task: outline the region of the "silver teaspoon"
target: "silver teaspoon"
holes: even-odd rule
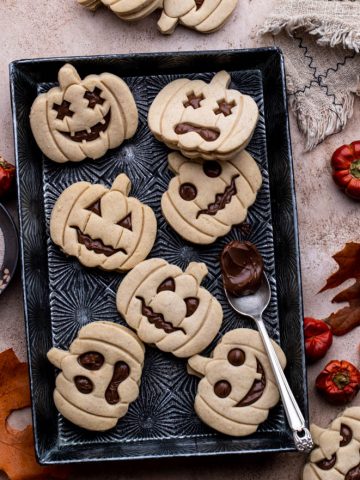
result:
[[[288,422],[293,432],[295,446],[298,451],[309,452],[313,447],[313,441],[310,432],[306,427],[304,418],[288,383],[271,342],[264,322],[262,316],[270,301],[271,295],[271,289],[266,274],[263,273],[261,285],[259,289],[253,294],[242,296],[234,296],[224,288],[226,296],[230,304],[235,311],[242,315],[252,318],[256,323],[271,365],[279,390],[285,410]]]

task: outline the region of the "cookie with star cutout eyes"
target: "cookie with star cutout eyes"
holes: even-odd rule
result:
[[[280,397],[273,373],[259,333],[251,329],[239,328],[226,333],[213,351],[210,358],[198,355],[194,356],[188,360],[188,372],[201,377],[198,387],[194,405],[197,415],[208,425],[218,431],[231,436],[244,436],[254,433],[260,424],[266,420],[270,409],[278,403]],[[286,358],[281,348],[273,341],[274,347],[283,370],[286,364]]]
[[[135,198],[128,196],[131,186],[129,178],[124,174],[120,174],[114,181],[110,190],[99,184],[91,184],[87,182],[78,182],[65,189],[56,202],[51,214],[50,225],[50,235],[53,242],[59,246],[65,254],[76,257],[85,267],[97,267],[107,270],[127,271],[146,258],[154,243],[157,229],[155,214],[149,206],[143,204]]]
[[[360,480],[360,406],[348,408],[337,417],[326,430],[313,424],[310,429],[315,446],[304,468],[303,473],[302,480]]]
[[[223,316],[221,305],[207,290],[200,285],[207,272],[206,264],[202,263],[191,262],[184,272],[178,267],[158,258],[154,258],[142,262],[126,275],[119,287],[116,299],[118,310],[127,323],[137,334],[143,342],[154,345],[162,351],[173,353],[176,357],[188,357],[200,352],[210,344],[220,329]]]
[[[242,151],[234,158],[225,162],[211,161],[190,161],[177,152],[171,153],[168,157],[169,167],[176,175],[170,182],[168,189],[162,196],[161,204],[164,217],[174,230],[185,239],[196,244],[209,244],[213,242],[219,237],[227,234],[233,226],[243,222],[246,217],[248,207],[254,203],[262,182],[262,176],[256,162],[246,151]]]
[[[101,157],[110,149],[120,146],[125,139],[129,139],[134,135],[138,125],[138,113],[134,98],[127,85],[121,78],[109,73],[104,73],[100,75],[90,75],[82,80],[74,67],[67,63],[60,70],[58,75],[59,85],[40,95],[36,98],[31,108],[30,121],[32,132],[41,151],[50,159],[59,163],[70,162],[78,162],[87,158],[96,159]]]
[[[170,83],[160,91],[154,100],[149,110],[148,119],[149,128],[158,140],[163,141],[169,148],[180,150],[182,154],[189,158],[201,158],[207,160],[228,160],[234,157],[247,146],[252,136],[257,123],[259,114],[257,104],[250,96],[241,94],[238,90],[228,89],[231,78],[227,72],[221,71],[214,76],[209,84],[201,80],[178,79]]]
[[[77,0],[79,4],[87,8],[92,11],[94,11],[102,5],[107,7],[121,19],[130,22],[139,20],[151,14],[155,9],[162,8],[163,0]]]
[[[127,412],[130,403],[136,399],[139,393],[139,388],[144,360],[144,345],[130,329],[110,322],[102,321],[97,321],[84,326],[79,332],[77,337],[72,343],[68,351],[52,348],[47,354],[49,361],[61,371],[56,380],[56,386],[53,397],[57,409],[66,419],[83,428],[94,431],[104,431],[115,427],[118,422]]]

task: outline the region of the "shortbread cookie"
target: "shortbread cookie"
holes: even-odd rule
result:
[[[279,393],[272,370],[259,333],[253,330],[240,328],[233,330],[225,334],[212,353],[210,358],[197,355],[188,360],[188,367],[189,373],[202,377],[199,383],[195,403],[195,410],[197,414],[206,424],[223,433],[234,436],[244,436],[254,433],[260,424],[266,420],[270,409],[279,402]],[[283,369],[286,364],[286,357],[279,346],[273,341],[274,348]]]
[[[92,11],[94,11],[102,5],[106,6],[120,18],[127,21],[132,21],[139,20],[147,16],[155,10],[162,7],[163,3],[163,0],[77,0],[81,5]]]
[[[161,33],[168,34],[172,34],[178,23],[203,33],[210,33],[220,29],[234,10],[237,4],[237,0],[184,0],[180,2],[177,0],[164,0],[163,11],[159,21],[158,26]]]
[[[89,430],[104,431],[112,428],[117,424],[118,420],[126,414],[130,403],[137,399],[144,358],[144,347],[142,343],[132,331],[125,327],[110,322],[98,321],[89,324],[81,328],[76,339],[72,343],[68,351],[52,348],[47,355],[50,362],[62,371],[56,378],[56,387],[54,391],[54,401],[57,409],[64,417],[76,425]]]
[[[335,419],[327,429],[321,428],[313,424],[310,429],[315,446],[304,468],[302,480],[356,480],[360,479],[360,406],[348,408]]]
[[[149,109],[148,120],[149,127],[156,138],[171,148],[179,150],[187,157],[192,158],[227,160],[232,158],[247,146],[252,136],[258,120],[258,108],[255,102],[250,96],[241,94],[240,91],[228,89],[231,78],[227,72],[221,71],[215,75],[209,84],[201,80],[178,79],[170,83],[159,92]]]
[[[175,151],[168,156],[169,167],[176,175],[170,182],[168,190],[163,194],[161,203],[163,215],[175,231],[188,241],[198,244],[209,244],[213,242],[220,236],[226,235],[233,226],[244,221],[246,217],[248,207],[254,203],[258,191],[262,183],[262,177],[259,168],[254,160],[246,151],[242,151],[233,159],[226,162],[208,161],[197,162],[189,160]]]
[[[117,147],[125,140],[134,135],[138,125],[138,113],[134,98],[127,85],[121,78],[109,73],[104,73],[100,75],[90,75],[82,80],[73,65],[65,64],[58,73],[59,87],[55,87],[37,97],[33,103],[30,115],[30,121],[32,132],[39,147],[46,156],[56,162],[62,163],[70,161],[79,162],[86,158],[97,159],[105,154],[107,150]]]
[[[120,285],[116,299],[118,310],[129,325],[145,343],[154,344],[161,350],[172,353],[178,357],[188,357],[201,351],[209,345],[219,331],[223,316],[221,305],[209,292],[200,286],[202,280],[207,273],[206,264],[191,262],[184,273],[179,267],[170,264],[162,259],[156,258],[142,262],[129,272]]]
[[[65,189],[56,202],[51,215],[50,224],[50,234],[53,241],[68,255],[77,257],[82,264],[87,267],[98,267],[107,270],[127,271],[146,258],[155,241],[157,228],[155,215],[151,208],[132,197],[128,197],[131,186],[129,178],[124,174],[120,174],[115,180],[110,190],[99,184],[91,184],[87,182],[78,182]]]

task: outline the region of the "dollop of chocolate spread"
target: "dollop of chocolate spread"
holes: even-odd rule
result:
[[[71,133],[67,132],[59,131],[62,135],[71,140],[79,143],[83,141],[93,141],[99,138],[101,132],[105,132],[109,125],[111,118],[111,109],[105,116],[104,119],[104,123],[99,122],[91,128],[89,133],[87,130],[83,130],[75,132],[71,136]]]
[[[216,382],[214,386],[214,393],[220,398],[225,398],[230,394],[232,389],[231,385],[228,381],[224,380],[219,380],[221,381]]]
[[[227,291],[236,296],[241,296],[255,293],[260,286],[263,270],[263,261],[261,255],[253,244],[249,242],[242,242],[235,240],[225,246],[221,254],[220,261],[221,268],[224,286]]]
[[[108,257],[113,255],[119,252],[126,254],[125,250],[121,248],[119,249],[115,249],[112,247],[104,244],[101,239],[93,239],[89,236],[81,232],[80,228],[74,227],[72,228],[76,228],[78,242],[86,247],[87,250],[93,251],[98,254],[103,254]]]
[[[74,381],[75,385],[78,391],[83,394],[90,394],[93,390],[93,385],[92,381],[88,378],[84,376],[75,376]]]
[[[359,464],[348,472],[345,477],[345,480],[360,480],[360,464]]]
[[[340,433],[340,434],[342,437],[342,439],[340,443],[340,447],[344,447],[350,443],[352,439],[353,435],[351,428],[344,424],[341,424]]]
[[[146,305],[145,300],[141,297],[135,297],[142,302],[142,308],[141,312],[143,316],[147,317],[148,321],[152,324],[158,329],[163,329],[167,334],[177,331],[181,331],[186,334],[185,330],[179,327],[174,327],[171,323],[166,321],[161,313],[154,312],[152,308]]]
[[[232,178],[230,185],[225,188],[224,192],[220,194],[216,194],[214,203],[209,204],[207,208],[202,210],[198,211],[196,218],[197,218],[202,214],[212,215],[216,215],[218,211],[223,209],[231,202],[232,198],[237,192],[235,181],[239,175],[237,175]]]
[[[116,404],[121,400],[117,391],[120,384],[128,377],[130,373],[130,369],[127,363],[122,361],[118,361],[114,366],[114,370],[112,378],[108,387],[105,393],[105,398],[108,403],[112,405]]]
[[[195,126],[189,123],[180,123],[176,125],[174,130],[176,134],[181,135],[191,132],[196,132],[204,140],[208,142],[215,141],[220,136],[220,132],[217,129],[209,127],[201,127]]]
[[[104,356],[101,354],[97,352],[86,352],[78,357],[78,363],[84,368],[88,370],[95,371],[100,369],[103,365],[105,361]]]
[[[332,469],[336,462],[337,458],[336,454],[335,454],[329,459],[324,459],[315,463],[316,466],[323,470],[328,470]]]
[[[242,400],[237,403],[235,407],[245,407],[250,405],[256,402],[263,394],[264,390],[266,386],[266,379],[265,375],[264,370],[260,362],[257,359],[257,373],[261,374],[261,380],[254,380],[253,384],[249,391]]]

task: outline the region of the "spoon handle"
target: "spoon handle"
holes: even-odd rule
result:
[[[288,422],[293,432],[295,446],[298,451],[309,452],[313,447],[313,443],[310,432],[305,425],[305,421],[300,409],[288,383],[279,361],[268,334],[262,316],[254,318],[257,324],[259,332],[262,338],[264,346],[267,352],[269,359],[278,387],[281,396]]]

